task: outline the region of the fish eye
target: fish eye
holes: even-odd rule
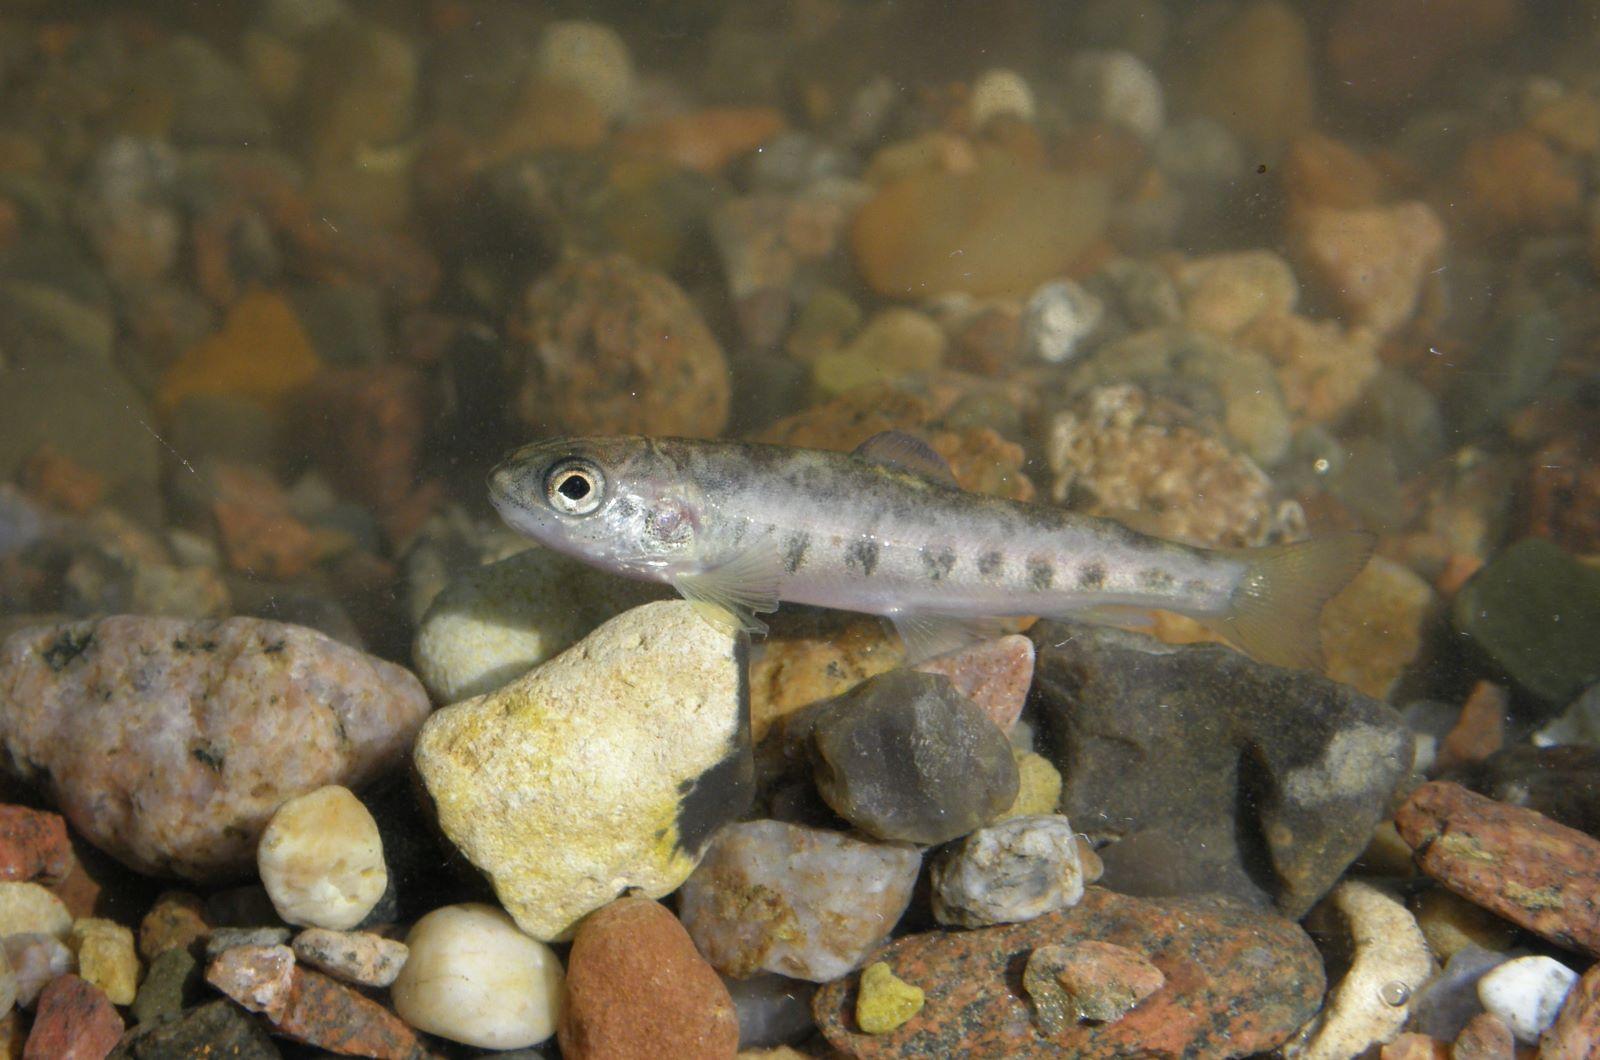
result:
[[[556,465],[547,475],[545,485],[547,500],[557,511],[574,515],[589,514],[598,508],[601,502],[604,488],[604,478],[598,467],[586,461],[569,460]]]

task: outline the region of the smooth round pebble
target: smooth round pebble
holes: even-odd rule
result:
[[[1026,79],[1014,70],[1003,68],[992,68],[979,76],[972,85],[969,103],[971,123],[974,128],[981,128],[990,119],[1002,116],[1011,116],[1026,122],[1032,121],[1035,113],[1035,101],[1033,92]]]
[[[1026,303],[1022,319],[1023,346],[1032,355],[1051,364],[1067,361],[1079,352],[1083,343],[1099,326],[1104,316],[1103,302],[1071,279],[1049,282],[1037,289]]]
[[[1020,816],[977,830],[939,858],[932,870],[932,909],[938,922],[968,927],[981,927],[1001,923],[1019,922],[1072,906],[1083,897],[1084,881],[1075,834],[1067,818],[1059,815]]]
[[[633,95],[635,76],[628,48],[616,31],[598,22],[571,20],[550,23],[539,42],[533,60],[533,75],[541,82],[577,90],[590,99],[607,119],[615,118],[626,109]]]
[[[512,1049],[532,1046],[549,1038],[555,1031],[565,979],[560,963],[551,948],[521,932],[506,913],[486,904],[470,903],[437,909],[417,921],[405,940],[411,953],[390,991],[396,1013],[411,1026],[446,1039],[481,1048]]]
[[[1518,1041],[1529,1044],[1537,1043],[1540,1037],[1554,1022],[1568,994],[1579,978],[1576,972],[1550,957],[1542,956],[1526,956],[1507,961],[1485,974],[1477,983],[1478,996],[1486,1010],[1506,1023]]]
[[[1165,104],[1160,80],[1151,68],[1137,56],[1124,51],[1087,52],[1074,59],[1069,68],[1069,76],[1078,110],[1093,119],[1126,129],[1147,140],[1153,139],[1165,125]]]
[[[389,881],[378,828],[369,811],[351,791],[338,785],[330,785],[285,802],[271,818],[259,844],[257,859],[261,879],[280,917],[289,924],[345,930],[355,927],[370,913],[383,895]]]

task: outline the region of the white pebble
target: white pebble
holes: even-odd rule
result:
[[[1507,961],[1488,972],[1477,983],[1478,996],[1485,1009],[1505,1022],[1519,1042],[1536,1044],[1540,1037],[1554,1022],[1568,994],[1578,979],[1578,974],[1554,959],[1543,956],[1526,956]]]
[[[351,791],[338,785],[329,785],[283,803],[270,820],[256,850],[259,875],[276,911],[286,923],[346,931],[360,923],[382,897],[389,881],[378,828],[370,813]]]
[[[1101,323],[1104,313],[1102,301],[1074,281],[1063,280],[1047,283],[1035,291],[1025,307],[1022,322],[1024,349],[1032,355],[1047,362],[1056,363],[1068,360],[1078,352],[1081,344]]]
[[[1072,87],[1074,110],[1095,120],[1126,129],[1146,140],[1154,139],[1165,124],[1164,94],[1158,77],[1146,63],[1131,53],[1123,51],[1104,51],[1079,54],[1069,66],[1069,80]]]
[[[532,67],[534,76],[545,83],[578,90],[595,103],[606,119],[614,119],[626,110],[633,96],[635,80],[633,64],[626,44],[614,30],[599,22],[571,20],[554,22],[546,28],[537,46]]]
[[[1025,122],[1032,122],[1035,112],[1035,99],[1029,84],[1018,72],[1005,68],[995,68],[982,73],[972,85],[969,106],[972,128],[981,128],[993,118],[1005,115],[1015,117]]]
[[[7,936],[3,941],[4,953],[11,972],[15,990],[14,1004],[22,1008],[31,1008],[42,990],[51,980],[76,969],[76,959],[71,950],[57,938],[43,933],[21,933]]]
[[[554,1034],[565,977],[558,958],[548,946],[522,933],[501,909],[475,903],[442,907],[419,919],[406,938],[410,954],[391,990],[395,1012],[411,1026],[449,1040],[481,1048],[512,1049],[533,1046]]]

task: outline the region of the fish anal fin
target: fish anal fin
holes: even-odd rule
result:
[[[979,642],[1003,636],[1010,631],[1001,620],[993,618],[956,616],[908,612],[887,615],[903,642],[905,649],[904,665],[914,665],[928,659],[967,647]]]
[[[776,611],[779,603],[779,583],[782,572],[782,561],[777,549],[766,543],[739,551],[723,561],[698,572],[679,575],[671,581],[675,589],[687,600],[695,604],[713,624],[719,624],[718,613],[725,622],[729,615],[740,628],[753,633],[764,633],[768,627],[754,615]]]
[[[911,434],[896,430],[887,430],[874,435],[864,441],[853,451],[853,455],[869,462],[896,468],[919,476],[936,483],[954,488],[960,487],[946,460],[925,441]]]
[[[1193,616],[1260,661],[1288,668],[1320,669],[1322,663],[1318,626],[1323,605],[1353,580],[1370,559],[1377,539],[1367,532],[1347,532],[1306,541],[1235,552],[1250,564],[1233,592],[1228,611],[1221,616]]]

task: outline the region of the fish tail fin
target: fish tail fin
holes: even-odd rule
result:
[[[1321,669],[1322,659],[1318,628],[1322,607],[1363,569],[1374,550],[1376,535],[1360,530],[1310,540],[1262,548],[1239,550],[1238,555],[1250,564],[1234,590],[1227,613],[1201,620],[1258,660],[1287,668]]]

